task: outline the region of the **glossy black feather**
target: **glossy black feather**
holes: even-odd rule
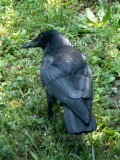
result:
[[[44,50],[44,54],[41,65],[41,78],[44,86],[45,86],[47,94],[48,104],[48,114],[52,116],[52,108],[57,99],[58,100],[59,100],[63,106],[64,110],[64,116],[67,129],[70,133],[75,134],[86,132],[90,132],[96,129],[96,124],[95,120],[92,115],[92,106],[93,94],[92,77],[92,73],[90,68],[83,54],[78,52],[71,44],[67,38],[57,31],[52,30],[50,31],[46,31],[39,34],[37,38],[32,41],[30,45],[30,43],[23,46],[24,48],[28,48],[32,46],[36,47],[40,47]]]

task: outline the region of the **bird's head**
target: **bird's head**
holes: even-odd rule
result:
[[[40,47],[44,50],[45,49],[49,46],[52,48],[53,48],[63,45],[71,46],[71,44],[67,38],[59,32],[56,30],[46,30],[48,31],[41,32],[36,38],[29,42],[25,43],[22,47],[23,48],[29,48],[36,47]]]

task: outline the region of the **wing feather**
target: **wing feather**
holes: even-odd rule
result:
[[[57,67],[51,64],[50,63],[49,67],[42,67],[41,74],[44,85],[45,83],[46,88],[49,93],[50,94],[54,96],[63,103],[68,105],[67,106],[85,123],[88,123],[89,121],[89,112],[88,108],[92,107],[93,106],[89,105],[87,109],[86,106],[84,102],[86,98],[91,100],[90,101],[92,102],[92,82],[91,71],[88,65],[83,69],[82,68],[82,72],[80,72],[79,69],[77,73],[75,72],[71,74],[70,74],[71,72],[66,73],[64,70],[64,67]],[[89,103],[91,104],[93,103]]]

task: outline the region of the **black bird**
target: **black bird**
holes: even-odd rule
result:
[[[92,113],[93,88],[92,79],[92,75],[91,70],[83,54],[78,52],[71,44],[69,40],[63,35],[59,32],[55,30],[49,30],[43,32],[38,35],[38,37],[22,46],[23,48],[40,47],[43,49],[44,54],[41,65],[41,79],[46,89],[47,100],[48,106],[48,116],[52,116],[52,108],[56,101],[57,100],[59,100],[62,105],[64,109],[64,116],[66,127],[69,133],[74,134],[86,133],[91,132],[96,129],[97,125]]]

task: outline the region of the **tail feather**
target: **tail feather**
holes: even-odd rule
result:
[[[87,124],[82,121],[73,111],[72,113],[72,110],[65,106],[64,107],[64,116],[66,127],[69,133],[74,134],[86,133],[91,132],[95,130],[97,126],[96,122],[93,116],[91,115],[93,114],[90,114],[89,121]]]

